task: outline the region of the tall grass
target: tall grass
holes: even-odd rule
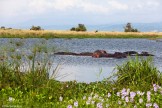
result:
[[[115,83],[117,86],[121,86],[130,87],[134,89],[147,90],[149,89],[152,84],[157,84],[162,85],[162,73],[158,70],[157,69],[153,64],[152,60],[149,56],[149,58],[142,58],[136,57],[135,59],[131,59],[127,62],[120,66],[118,66],[116,67],[117,71],[115,75],[114,73],[114,77],[118,78],[117,79],[115,82]]]
[[[96,33],[92,31],[93,32],[82,32],[68,31],[64,31],[48,30],[35,31],[27,30],[16,30],[12,29],[14,30],[0,30],[0,38],[160,38],[162,37],[162,33],[150,32],[143,32],[135,33],[131,32],[133,33],[117,32],[107,32],[101,31]]]

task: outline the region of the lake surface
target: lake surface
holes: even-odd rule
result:
[[[41,43],[46,45],[49,49],[53,47],[58,51],[66,51],[78,53],[85,52],[93,52],[96,50],[105,50],[109,53],[119,52],[132,51],[136,51],[140,53],[143,51],[146,51],[150,53],[156,55],[153,57],[155,66],[161,71],[162,71],[162,42],[157,42],[156,40],[142,39],[47,39],[49,40],[43,39],[6,39],[2,38],[0,41],[1,48],[4,47],[13,41],[21,41],[24,43],[22,47],[17,49],[21,52],[22,51],[28,54],[35,44],[39,45]],[[120,65],[127,61],[129,59],[127,58],[120,59],[108,58],[100,58],[84,57],[72,56],[54,55],[54,52],[51,52],[51,58],[50,58],[53,62],[53,70],[59,64],[61,64],[61,67],[59,68],[57,80],[64,81],[76,80],[79,82],[87,82],[87,83],[99,80],[102,80],[113,74],[115,72],[114,67],[115,69],[116,65]]]

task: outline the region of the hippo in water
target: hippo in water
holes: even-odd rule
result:
[[[104,50],[96,50],[92,55],[93,58],[98,58],[102,57],[108,53]]]

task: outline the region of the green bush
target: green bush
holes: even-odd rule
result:
[[[124,26],[124,31],[127,32],[139,32],[138,29],[134,29],[131,25],[131,23],[127,23],[125,27]]]
[[[84,24],[78,24],[78,27],[74,28],[76,27],[73,27],[69,30],[74,31],[87,31],[87,30]]]
[[[39,26],[32,26],[30,30],[41,30],[43,29]]]

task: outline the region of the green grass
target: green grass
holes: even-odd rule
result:
[[[99,81],[88,83],[84,83],[73,81],[62,82],[55,80],[57,71],[53,71],[53,78],[49,77],[48,72],[51,68],[51,64],[48,57],[49,57],[45,47],[40,45],[36,45],[33,49],[30,55],[19,54],[15,51],[13,47],[15,44],[15,48],[19,48],[22,44],[16,44],[20,42],[12,42],[12,53],[8,53],[11,51],[8,47],[5,51],[1,51],[0,68],[0,107],[14,107],[31,108],[29,107],[38,108],[36,107],[45,108],[72,108],[70,107],[86,108],[132,108],[135,106],[143,108],[148,104],[152,104],[152,107],[157,105],[162,108],[162,81],[162,77],[160,72],[154,67],[150,58],[145,59],[141,58],[131,59],[121,66],[117,66],[117,72],[113,75],[112,79],[104,79],[103,81]],[[25,66],[29,66],[29,69],[20,69],[25,62]],[[39,61],[36,59],[40,57],[44,58]]]

